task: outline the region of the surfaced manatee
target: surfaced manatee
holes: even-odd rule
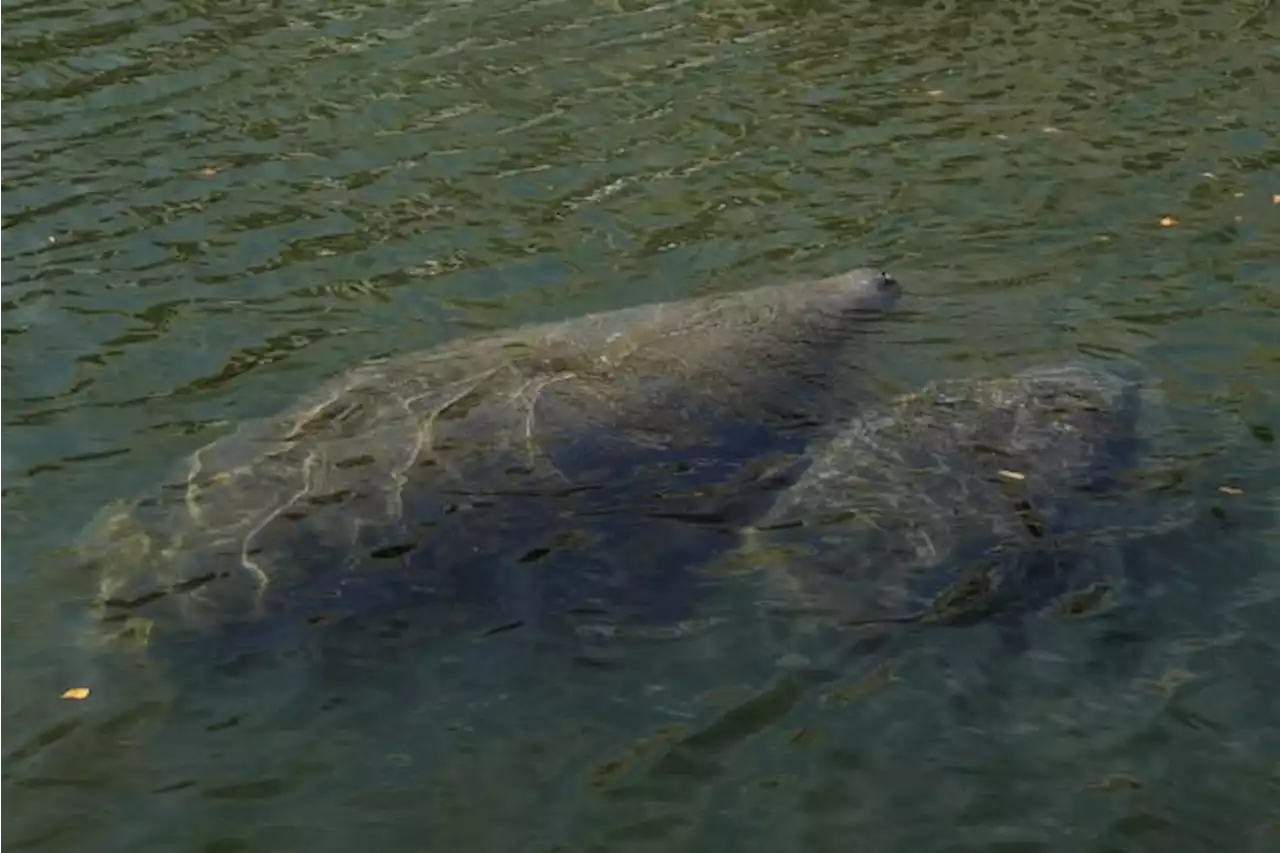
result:
[[[1138,418],[1143,413],[1144,387],[1107,370],[1081,364],[1033,368],[1008,377],[939,381],[854,417],[839,435],[812,450],[813,464],[746,533],[746,546],[713,566],[764,571],[769,597],[778,605],[827,616],[845,624],[916,621],[964,622],[1013,605],[1031,608],[1086,591],[1073,588],[1070,556],[1098,543],[1182,523],[1179,511],[1151,513],[1126,504],[1124,481],[1139,448]]]
[[[91,528],[84,549],[100,570],[98,608],[108,636],[142,638],[215,628],[248,638],[250,625],[311,626],[417,602],[440,603],[437,620],[477,618],[490,627],[520,624],[556,612],[620,620],[664,602],[681,556],[701,550],[731,529],[717,522],[753,513],[762,495],[788,479],[810,428],[827,420],[849,394],[847,378],[837,394],[828,377],[856,326],[894,304],[899,286],[884,272],[858,269],[828,278],[613,311],[468,339],[358,367],[332,379],[274,416],[250,422],[194,453],[170,483],[144,499],[106,509]]]

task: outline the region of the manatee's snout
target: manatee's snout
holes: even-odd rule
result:
[[[897,280],[891,273],[882,270],[875,273],[872,277],[872,284],[880,294],[886,294],[895,300],[901,293],[901,288]]]
[[[889,309],[896,305],[901,295],[902,289],[897,280],[891,273],[875,268],[857,268],[834,277],[831,281],[836,284],[840,291],[852,299],[854,307],[861,310],[880,311]]]

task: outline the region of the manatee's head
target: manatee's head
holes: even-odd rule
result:
[[[875,268],[856,268],[818,281],[815,285],[828,294],[832,304],[842,310],[856,312],[881,312],[893,308],[900,298],[901,288],[896,278],[889,273]]]
[[[874,268],[856,268],[825,278],[808,280],[756,290],[747,298],[767,313],[769,326],[775,325],[778,319],[789,318],[804,326],[820,328],[832,332],[846,328],[851,320],[856,320],[863,315],[879,315],[895,307],[901,295],[901,286],[891,274]]]
[[[902,289],[895,277],[884,271],[872,268],[856,268],[832,276],[757,290],[751,297],[761,315],[756,322],[757,329],[765,335],[785,344],[794,352],[807,351],[846,341],[851,331],[882,316],[897,305]]]

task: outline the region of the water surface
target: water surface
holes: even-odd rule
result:
[[[620,2],[234,3],[8,2],[4,29],[4,724],[6,845],[15,850],[697,850],[1266,850],[1280,843],[1280,618],[1276,528],[1280,289],[1280,28],[1270,3],[1194,0],[1117,3]],[[888,267],[908,286],[907,313],[875,334],[873,370],[894,386],[1084,356],[1139,365],[1180,412],[1153,464],[1206,509],[1202,524],[1130,545],[1121,558],[1145,586],[1126,606],[1090,619],[1038,619],[1017,654],[990,628],[903,632],[879,649],[795,623],[755,618],[751,591],[731,589],[675,638],[618,638],[593,665],[513,633],[415,645],[413,626],[321,673],[303,663],[167,679],[104,665],[82,703],[57,698],[86,675],[76,630],[94,578],[69,570],[57,554],[106,501],[142,491],[194,449],[361,358],[427,346],[474,331],[838,270],[859,263]]]

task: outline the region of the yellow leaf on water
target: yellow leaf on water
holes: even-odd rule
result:
[[[61,698],[65,700],[82,700],[87,698],[91,690],[87,687],[73,687],[67,689],[61,694]]]
[[[1160,221],[1160,225],[1164,227],[1170,227],[1178,224],[1177,220],[1171,216],[1164,216]]]
[[[1022,481],[1026,478],[1025,474],[1007,469],[1002,469],[997,472],[998,476],[1008,480]]]
[[[1218,491],[1224,494],[1231,495],[1240,495],[1244,493],[1243,490],[1235,487],[1223,485],[1224,486],[1219,486]]]

